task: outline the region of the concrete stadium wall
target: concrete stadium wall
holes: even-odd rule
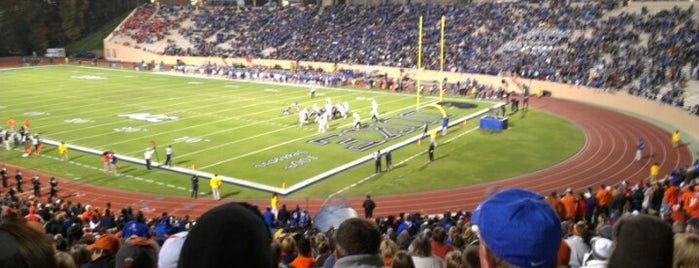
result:
[[[688,113],[687,111],[678,107],[660,104],[660,102],[648,100],[644,98],[630,95],[623,91],[614,94],[608,93],[595,93],[595,90],[587,87],[577,87],[573,85],[556,83],[544,81],[532,81],[532,88],[535,90],[539,86],[552,93],[552,97],[597,105],[649,119],[651,122],[664,128],[677,129],[681,130],[683,137],[694,141],[694,146],[699,139],[699,117]],[[526,85],[530,80],[522,80]],[[696,158],[699,152],[694,152]],[[670,138],[668,133],[668,143]]]
[[[689,138],[695,146],[699,146],[699,117],[688,114],[685,110],[675,107],[661,105],[656,101],[650,101],[640,97],[627,95],[624,91],[616,94],[600,93],[594,93],[594,89],[583,87],[576,87],[571,85],[537,80],[531,82],[531,89],[530,93],[535,94],[538,86],[552,92],[553,97],[597,105],[651,119],[655,123],[669,129],[680,129],[684,137]],[[253,59],[237,58],[225,59],[210,57],[185,57],[163,56],[105,41],[105,58],[111,61],[132,62],[150,61],[161,62],[170,65],[174,65],[178,59],[189,65],[212,63],[227,65],[237,64],[250,65],[273,66],[278,65],[285,69],[294,66],[295,61],[281,60]],[[456,81],[463,81],[467,79],[477,79],[479,83],[492,84],[496,86],[501,85],[504,78],[507,82],[507,90],[521,92],[521,88],[515,84],[516,80],[506,77],[474,74],[447,72],[441,73],[437,71],[428,70],[421,73],[421,79],[423,83],[431,83],[445,77],[451,82]],[[415,69],[345,64],[337,64],[338,69],[349,69],[370,72],[374,71],[380,74],[386,74],[390,77],[400,77],[403,71],[410,78],[416,79],[418,74]],[[298,65],[333,70],[336,66],[332,63],[313,62],[299,61]],[[530,80],[520,78],[517,82],[528,85]],[[699,153],[695,152],[695,158]]]

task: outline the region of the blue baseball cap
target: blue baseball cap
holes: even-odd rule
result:
[[[556,262],[558,252],[562,239],[561,235],[560,220],[554,210],[542,196],[533,192],[521,189],[511,188],[498,192],[479,204],[472,216],[472,222],[477,225],[480,233],[480,238],[491,252],[509,263],[522,267],[547,267]]]

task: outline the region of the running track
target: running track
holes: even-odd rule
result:
[[[550,98],[530,100],[531,107],[562,117],[576,124],[583,130],[586,140],[583,148],[571,158],[554,166],[535,172],[504,180],[460,188],[407,194],[379,196],[372,197],[377,203],[375,215],[396,215],[401,212],[419,212],[425,214],[440,214],[446,211],[473,210],[479,202],[485,199],[489,191],[495,187],[521,187],[546,195],[553,191],[562,192],[565,188],[570,187],[577,191],[592,187],[596,190],[600,184],[613,185],[625,180],[635,183],[648,178],[649,168],[655,161],[661,164],[661,174],[667,174],[673,169],[680,166],[691,165],[692,159],[690,150],[683,146],[674,150],[670,143],[670,133],[652,124],[637,118],[594,106]],[[213,201],[208,195],[196,200],[181,196],[167,196],[130,192],[80,183],[70,180],[59,178],[59,198],[103,208],[109,201],[116,210],[129,206],[141,210],[150,217],[165,212],[180,216],[187,214],[196,217],[212,207],[227,201],[244,201],[256,204],[262,208],[268,205],[268,199],[242,200],[229,198],[222,201]],[[313,215],[318,211],[325,199],[288,199],[282,198],[280,202],[291,209],[297,204],[308,208]],[[635,147],[639,138],[644,138],[646,145],[645,155],[642,161],[634,163]],[[356,197],[348,199],[361,215],[363,197]],[[12,177],[17,166],[7,164],[8,171]],[[45,187],[50,175],[39,174]],[[33,170],[25,170],[24,174],[35,174]],[[205,180],[201,189],[208,189]],[[506,131],[517,131],[515,128]]]

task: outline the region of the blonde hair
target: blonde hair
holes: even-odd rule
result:
[[[399,249],[397,244],[393,241],[389,239],[385,239],[385,240],[381,242],[380,247],[379,249],[382,256],[383,257],[390,257],[397,253]]]
[[[293,253],[296,249],[296,242],[292,236],[287,236],[283,238],[281,242],[281,251],[288,254]]]
[[[56,251],[55,256],[56,262],[59,268],[76,268],[78,267],[72,255],[66,252],[60,251]]]
[[[675,239],[674,245],[674,249],[673,268],[690,268],[699,267],[699,235],[693,234],[686,234],[688,235],[681,236]]]
[[[400,250],[393,256],[390,268],[414,268],[415,266],[410,254],[406,251],[402,250]]]
[[[453,250],[446,254],[445,258],[446,268],[458,268],[463,266],[461,259],[461,251],[457,250]]]

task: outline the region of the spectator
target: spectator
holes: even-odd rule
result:
[[[275,267],[273,254],[270,245],[271,237],[269,231],[258,210],[246,203],[228,203],[209,210],[200,217],[190,231],[182,248],[178,266],[182,268],[195,267]]]
[[[87,249],[87,245],[83,244],[76,244],[71,248],[70,253],[74,260],[77,267],[81,267],[91,261],[91,252]]]
[[[185,241],[189,231],[183,231],[168,237],[163,244],[158,254],[158,268],[177,268],[177,265],[182,247]]]
[[[645,215],[626,215],[619,220],[614,227],[615,242],[614,249],[609,258],[608,267],[672,267],[673,257],[673,235],[670,226],[657,217]],[[638,253],[643,251],[643,255]]]
[[[279,224],[279,227],[283,227],[287,226],[290,216],[290,214],[288,210],[287,209],[285,204],[283,204],[281,209],[280,210],[277,215],[277,220]]]
[[[147,267],[151,268],[158,267],[158,253],[160,248],[155,241],[141,237],[131,237],[126,239],[118,251],[115,257],[117,268]]]
[[[25,223],[19,220],[12,220],[0,223],[0,267],[54,268],[58,267],[54,254],[55,254],[50,241],[46,235],[39,232]]]
[[[566,189],[564,197],[562,197],[560,201],[564,211],[562,220],[563,219],[572,222],[574,221],[577,213],[577,208],[578,204],[577,204],[574,196],[573,195],[573,191],[570,187]]]
[[[145,217],[142,211],[138,211],[135,218],[125,224],[121,234],[121,239],[125,239],[133,235],[148,238],[150,237],[149,228],[145,223]]]
[[[75,261],[72,256],[69,253],[61,251],[57,251],[55,254],[56,263],[58,268],[78,268]]]
[[[594,196],[596,199],[597,208],[597,212],[594,217],[596,217],[600,215],[604,215],[606,217],[610,216],[609,215],[609,206],[611,202],[612,198],[612,194],[610,193],[611,189],[611,186],[605,186],[607,185],[601,183],[600,188]]]
[[[586,242],[586,237],[588,230],[587,224],[584,222],[577,222],[573,227],[573,235],[565,239],[565,241],[571,250],[570,254],[569,263],[570,268],[577,268],[582,266],[584,257],[585,254],[590,251],[590,246]]]
[[[93,244],[90,245],[85,248],[91,252],[91,261],[87,264],[81,267],[92,268],[111,267],[115,267],[116,263],[115,256],[119,249],[121,245],[121,243],[117,237],[113,235],[106,234],[99,237]]]
[[[332,268],[337,260],[337,229],[332,228],[329,232],[328,239],[329,241],[330,253],[325,260],[322,265],[322,267],[327,268]],[[319,262],[316,264],[320,264]]]
[[[559,217],[563,218],[565,214],[565,210],[564,205],[561,201],[561,200],[556,191],[552,191],[549,196],[544,197],[549,204],[555,211]]]
[[[301,236],[297,243],[297,249],[298,255],[289,265],[296,268],[312,268],[315,264],[315,260],[312,255],[312,248],[311,243],[309,239]]]
[[[411,245],[411,253],[413,262],[417,268],[441,267],[445,267],[445,264],[443,260],[432,254],[432,249],[430,243],[430,238],[425,232],[421,232],[413,241]]]
[[[434,230],[431,238],[431,242],[432,254],[440,258],[441,259],[445,260],[447,254],[454,249],[445,243],[446,236],[446,232],[443,227],[437,226]]]
[[[611,253],[613,247],[613,243],[610,239],[602,237],[596,237],[592,239],[591,246],[591,251],[585,255],[582,267],[587,268],[607,268],[607,260]]]
[[[155,226],[154,231],[156,241],[159,246],[163,244],[167,238],[169,236],[173,234],[179,230],[171,223],[174,222],[173,218],[166,213],[163,213],[161,218]]]
[[[461,261],[461,251],[457,250],[453,250],[448,253],[445,258],[445,262],[446,268],[460,268],[464,266],[462,262]]]
[[[383,267],[383,261],[379,256],[380,239],[381,239],[378,227],[373,223],[365,219],[357,218],[351,218],[344,221],[339,227],[336,234],[337,244],[336,246],[338,258],[334,267],[340,268],[345,267],[374,267],[378,268]]]
[[[285,265],[286,266],[290,266],[290,265],[297,256],[296,248],[296,241],[293,237],[289,235],[290,236],[285,236],[281,241],[281,252],[282,260],[281,264]]]
[[[412,240],[409,229],[405,229],[398,234],[396,242],[400,250],[408,250],[409,247]]]
[[[468,245],[466,247],[461,255],[462,263],[464,266],[464,268],[480,268],[479,246],[477,245]]]
[[[549,267],[555,264],[561,241],[561,231],[559,218],[551,206],[545,201],[544,197],[529,191],[513,188],[500,191],[479,204],[472,217],[472,221],[478,228],[481,239],[481,265],[487,267],[499,267],[505,265],[514,265],[524,267]]]
[[[674,244],[674,248],[673,267],[677,268],[682,267],[699,267],[699,235],[693,234],[688,234],[675,239]]]
[[[329,256],[333,253],[330,248],[329,241],[325,241],[317,243],[316,249],[317,255],[315,259],[315,263],[314,267],[322,267],[325,262]]]
[[[398,246],[393,240],[389,239],[384,239],[381,243],[380,248],[381,256],[383,257],[384,265],[385,266],[389,268],[391,264],[393,259],[393,256],[399,251]]]
[[[264,213],[263,214],[263,218],[266,224],[271,227],[276,227],[275,221],[274,214],[271,207],[266,207],[266,209]]]
[[[413,262],[412,258],[408,252],[403,250],[399,250],[392,258],[392,262],[390,266],[392,268],[414,268],[416,267]]]

